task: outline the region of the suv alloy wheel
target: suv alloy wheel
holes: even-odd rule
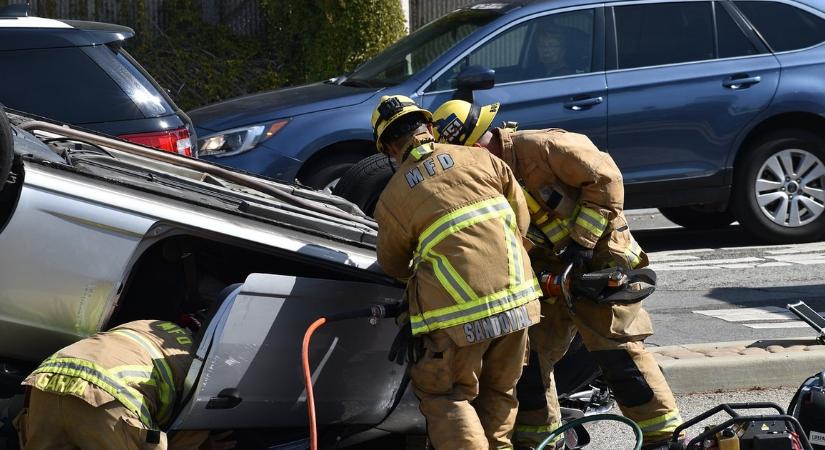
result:
[[[734,183],[734,197],[733,208],[741,224],[752,233],[763,239],[778,242],[794,242],[815,240],[825,235],[825,141],[822,137],[804,130],[782,130],[767,135],[753,144],[736,172]]]

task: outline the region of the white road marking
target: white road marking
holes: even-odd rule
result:
[[[737,323],[750,328],[757,329],[779,329],[806,328],[810,325],[800,320],[796,320],[796,316],[792,313],[784,308],[776,306],[767,306],[765,307],[721,309],[713,310],[695,310],[694,313],[711,317],[733,323]],[[819,315],[825,315],[825,313],[820,312]],[[745,322],[759,322],[757,323],[743,323]]]
[[[657,271],[677,271],[727,269],[747,269],[761,267],[781,267],[797,265],[825,265],[825,242],[774,246],[762,246],[728,247],[717,249],[698,249],[674,250],[650,253],[651,268]],[[750,256],[740,256],[744,252]]]
[[[746,324],[742,324],[745,326],[754,329],[786,329],[805,328],[809,328],[809,325],[801,321],[793,321],[781,323],[766,323]]]

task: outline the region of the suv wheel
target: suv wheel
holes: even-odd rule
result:
[[[355,204],[365,213],[372,216],[379,197],[381,193],[393,174],[388,158],[382,154],[375,154],[356,163],[342,176],[332,192],[346,199]]]
[[[4,109],[0,106],[0,192],[3,188],[9,175],[13,157],[13,142],[12,133],[8,118],[5,113]]]
[[[362,158],[364,153],[352,152],[340,152],[322,156],[303,172],[305,173],[299,178],[300,182],[315,189],[332,192],[344,173],[357,162]]]
[[[751,146],[736,171],[734,179],[734,201],[732,206],[736,216],[743,227],[758,237],[772,242],[789,243],[815,240],[825,235],[825,168],[825,141],[818,135],[802,130],[783,130],[765,136]]]
[[[684,206],[680,207],[658,208],[664,217],[678,225],[688,229],[705,230],[723,228],[729,225],[737,219],[728,211],[709,211],[697,206]]]

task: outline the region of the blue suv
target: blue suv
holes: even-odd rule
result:
[[[725,226],[736,220],[760,238],[777,242],[805,241],[825,237],[825,44],[825,14],[821,0],[742,0],[642,1],[546,0],[542,1],[478,3],[449,14],[412,33],[349,74],[320,83],[256,94],[209,106],[190,112],[198,132],[201,156],[243,169],[320,188],[331,188],[350,165],[374,151],[369,116],[382,94],[405,94],[431,110],[452,97],[473,97],[478,104],[502,102],[499,119],[519,122],[522,129],[557,127],[584,133],[618,162],[626,182],[626,208],[657,207],[672,221],[687,227],[706,228]]]

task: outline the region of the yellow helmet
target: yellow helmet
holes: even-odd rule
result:
[[[372,114],[371,121],[374,133],[374,138],[378,152],[383,153],[384,151],[381,142],[381,137],[384,132],[393,122],[406,115],[412,113],[419,113],[423,115],[427,122],[432,122],[432,116],[431,112],[418,106],[413,100],[408,97],[401,95],[393,95],[391,96],[382,96],[380,101],[377,107]]]
[[[463,100],[450,100],[441,105],[433,114],[434,136],[437,142],[471,146],[476,143],[491,125],[499,109],[499,103],[483,106],[475,105]]]

